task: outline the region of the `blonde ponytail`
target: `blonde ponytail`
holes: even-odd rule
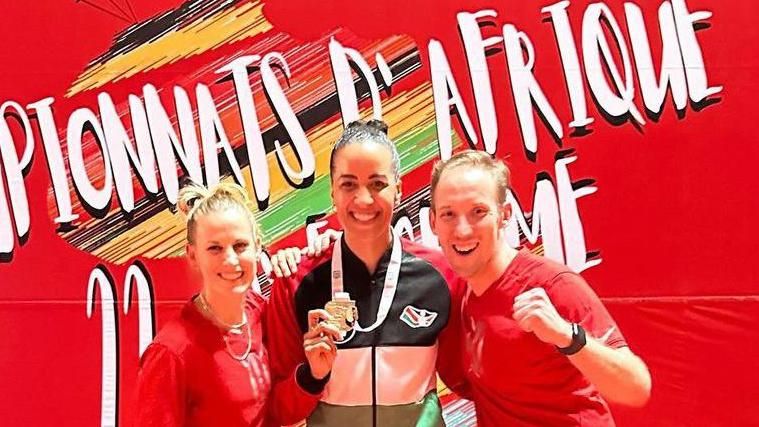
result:
[[[195,241],[196,218],[212,212],[222,211],[228,209],[240,209],[246,216],[250,222],[256,247],[260,248],[262,239],[260,230],[253,214],[253,204],[245,189],[239,185],[232,183],[221,182],[208,188],[193,183],[182,188],[178,194],[177,209],[185,216],[187,227],[187,241],[192,245]]]

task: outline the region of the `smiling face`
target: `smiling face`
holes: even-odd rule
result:
[[[367,142],[347,144],[335,153],[332,175],[332,189],[331,193],[339,221],[346,234],[361,240],[387,239],[396,200],[400,197],[400,182],[396,180],[392,165],[392,152],[386,147],[378,143],[367,141]]]
[[[194,237],[193,242],[187,245],[187,256],[191,263],[200,273],[203,283],[203,291],[218,294],[229,293],[242,294],[249,289],[256,275],[256,268],[257,248],[255,242],[253,230],[248,216],[242,212],[242,208],[227,208],[222,210],[209,212],[196,218]]]
[[[496,181],[491,173],[479,167],[459,166],[445,170],[440,177],[434,192],[434,210],[430,211],[431,226],[438,239],[445,256],[456,273],[469,282],[487,285],[500,275],[504,266],[505,243],[503,239],[503,229],[511,213],[510,205],[498,202]]]

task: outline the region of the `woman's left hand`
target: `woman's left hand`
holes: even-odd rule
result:
[[[301,261],[301,249],[294,247],[290,247],[277,251],[270,259],[272,270],[276,277],[280,278],[283,277],[289,277],[297,271],[297,266]]]
[[[340,232],[328,229],[324,233],[320,234],[316,239],[309,243],[308,247],[300,249],[296,247],[290,247],[280,250],[270,258],[273,272],[277,278],[285,277],[289,277],[297,272],[297,267],[300,263],[302,259],[302,254],[310,258],[319,256],[335,241],[341,236]]]

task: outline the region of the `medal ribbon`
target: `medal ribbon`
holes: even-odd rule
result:
[[[396,292],[401,264],[402,252],[400,239],[396,233],[391,230],[393,241],[390,260],[387,270],[380,302],[375,322],[367,328],[362,328],[356,320],[353,329],[360,332],[371,332],[382,324],[388,315],[391,306]],[[334,299],[337,292],[343,292],[343,272],[341,251],[342,239],[342,235],[339,242],[335,242],[332,256],[331,265],[332,298]]]

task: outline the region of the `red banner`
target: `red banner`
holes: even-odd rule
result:
[[[430,167],[438,159],[468,146],[507,159],[515,184],[508,196],[517,215],[507,230],[509,244],[524,246],[580,271],[606,303],[636,353],[648,362],[653,378],[653,399],[644,410],[613,409],[619,426],[758,425],[757,390],[759,299],[752,260],[756,236],[751,223],[759,212],[750,174],[759,155],[751,118],[759,61],[754,53],[759,34],[753,19],[759,9],[750,1],[498,2],[409,1],[405,2],[205,1],[88,0],[9,3],[3,11],[0,87],[0,367],[3,425],[130,425],[138,357],[160,327],[198,288],[184,261],[184,225],[173,209],[178,189],[188,179],[208,184],[228,179],[243,184],[258,203],[257,215],[269,250],[304,243],[336,220],[330,214],[328,152],[345,124],[357,118],[383,117],[402,156],[403,197],[395,228],[433,246],[436,242],[427,222]],[[446,411],[452,425],[471,423],[472,409],[449,396]],[[263,293],[268,292],[266,255],[258,279]]]

